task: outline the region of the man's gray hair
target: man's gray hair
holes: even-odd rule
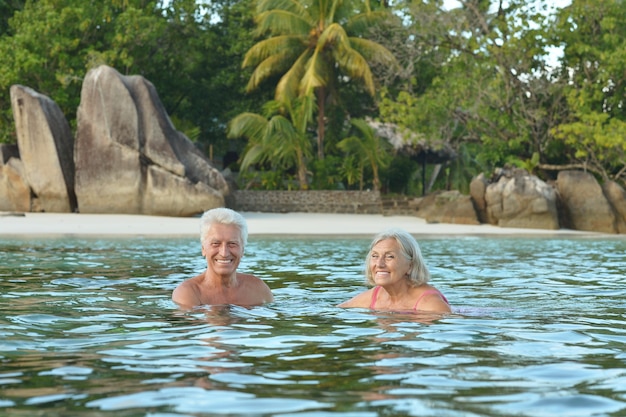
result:
[[[208,231],[213,224],[232,225],[236,226],[239,230],[241,239],[242,249],[247,245],[248,229],[246,220],[241,214],[229,208],[219,207],[221,208],[216,208],[205,211],[201,218],[200,227],[200,240],[203,245]]]

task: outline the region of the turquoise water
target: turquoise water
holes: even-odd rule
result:
[[[503,238],[469,237],[419,240],[436,285],[451,300],[456,313],[431,324],[420,323],[415,316],[335,308],[336,304],[363,290],[362,262],[369,239],[261,238],[252,236],[240,270],[256,273],[274,290],[276,302],[256,308],[214,307],[188,313],[179,311],[169,298],[174,286],[204,269],[197,239],[0,239],[0,416],[289,416],[312,417],[434,416],[626,416],[626,239]]]

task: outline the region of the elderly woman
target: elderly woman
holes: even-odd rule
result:
[[[373,310],[381,310],[405,312],[410,311],[436,313],[450,313],[451,309],[447,300],[441,292],[427,283],[430,277],[429,272],[423,260],[419,246],[415,239],[407,231],[396,229],[390,229],[377,235],[373,240],[366,258],[365,269],[367,283],[373,287],[340,304],[339,307],[369,308]]]

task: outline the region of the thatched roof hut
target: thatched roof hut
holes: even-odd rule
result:
[[[403,129],[396,125],[391,123],[383,123],[368,119],[367,124],[374,129],[377,135],[388,140],[398,154],[406,155],[411,159],[421,164],[422,168],[422,188],[425,192],[425,172],[427,164],[442,164],[457,157],[456,152],[447,141],[439,140],[428,140],[424,137],[407,129]]]

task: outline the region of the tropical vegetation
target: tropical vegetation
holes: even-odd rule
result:
[[[141,74],[153,83],[174,124],[220,165],[237,172],[240,187],[274,189],[376,189],[386,193],[420,194],[430,190],[455,188],[465,192],[472,177],[503,165],[520,166],[547,180],[555,177],[559,170],[574,168],[592,172],[601,180],[626,181],[626,2],[619,0],[572,0],[557,7],[549,0],[410,0],[398,2],[359,0],[104,0],[95,3],[79,0],[0,0],[0,143],[16,142],[9,92],[11,84],[24,84],[56,101],[74,128],[82,81],[88,70],[104,63],[125,74]],[[398,138],[417,153],[451,148],[450,159],[424,165],[398,147]],[[396,138],[391,141],[373,126],[380,124],[395,126]],[[235,154],[235,163],[225,157]]]

